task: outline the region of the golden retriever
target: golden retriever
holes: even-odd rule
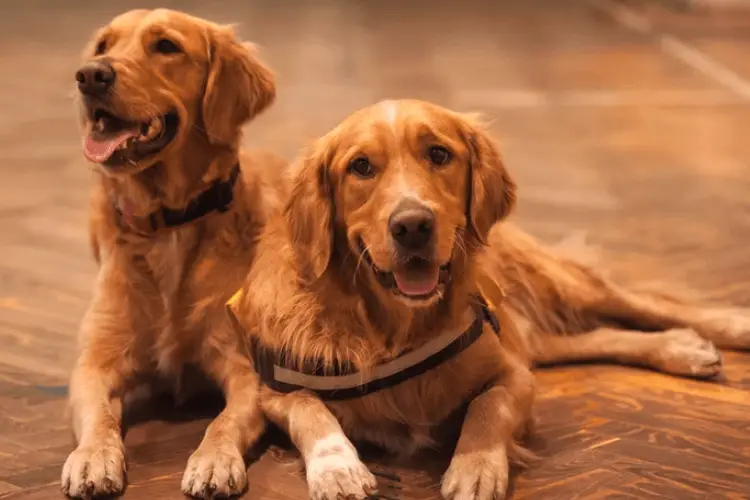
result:
[[[232,29],[172,10],[132,10],[117,17],[95,34],[76,75],[84,133],[83,148],[86,158],[97,165],[90,210],[92,246],[99,265],[97,285],[80,333],[80,353],[71,376],[69,403],[78,446],[68,458],[62,472],[62,490],[69,496],[83,498],[118,493],[124,489],[125,458],[121,429],[122,400],[138,383],[151,378],[164,380],[179,391],[190,368],[197,367],[223,391],[227,406],[208,428],[199,447],[190,458],[182,481],[183,492],[203,499],[240,493],[246,487],[245,451],[264,429],[265,421],[257,405],[257,376],[225,313],[225,302],[248,274],[257,236],[274,203],[272,172],[279,172],[283,163],[269,155],[239,156],[241,127],[275,100],[274,76],[235,35]]]
[[[367,441],[401,454],[443,442],[441,436],[466,409],[452,461],[441,482],[444,498],[484,500],[505,497],[509,458],[522,462],[529,456],[517,443],[530,424],[534,389],[533,363],[583,359],[607,359],[644,365],[672,373],[708,377],[720,370],[720,356],[711,341],[727,346],[747,346],[750,338],[747,317],[741,313],[696,308],[670,299],[626,291],[581,264],[555,255],[503,220],[512,211],[517,192],[496,146],[476,119],[417,100],[386,101],[356,112],[315,144],[289,171],[292,192],[278,223],[267,224],[257,250],[257,260],[243,289],[230,304],[240,326],[246,329],[262,380],[261,405],[268,419],[286,431],[303,457],[310,494],[313,499],[363,498],[376,488],[375,478],[361,462],[349,438]],[[365,391],[365,386],[396,365],[410,366],[439,339],[462,339],[478,320],[483,329],[451,355],[403,379]],[[499,319],[499,329],[490,316],[479,319],[483,297]]]

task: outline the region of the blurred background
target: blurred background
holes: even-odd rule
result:
[[[88,245],[85,208],[92,171],[83,159],[73,105],[74,75],[82,48],[95,28],[133,7],[170,7],[221,22],[238,23],[238,33],[261,46],[260,55],[278,75],[278,102],[247,129],[245,145],[269,149],[291,158],[305,142],[326,132],[350,112],[385,98],[422,98],[461,111],[486,113],[519,187],[520,205],[514,221],[546,242],[586,239],[601,248],[602,260],[621,281],[665,283],[712,299],[750,306],[750,140],[750,0],[289,0],[179,1],[4,0],[0,6],[0,498],[56,499],[60,467],[72,444],[62,415],[68,373],[74,357],[77,327],[91,293],[95,270]],[[750,396],[750,363],[746,355],[727,356],[727,380],[721,388],[616,368],[568,367],[541,375],[540,434],[547,444],[534,449],[548,460],[519,480],[515,498],[520,498],[605,498],[705,498],[708,491],[750,499]],[[130,498],[177,498],[182,464],[199,438],[205,422],[168,425],[154,424],[128,436],[132,463]],[[280,476],[256,474],[262,498],[289,498],[271,486]]]

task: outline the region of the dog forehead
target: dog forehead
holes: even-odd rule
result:
[[[372,116],[371,120],[382,128],[387,128],[391,134],[397,137],[403,137],[408,133],[408,129],[417,122],[422,122],[426,121],[425,111],[422,105],[419,101],[400,100],[384,100],[371,107],[369,110]]]
[[[384,146],[392,141],[393,133],[390,125],[383,115],[379,113],[373,108],[364,108],[346,119],[326,136],[327,143],[335,149],[340,148],[347,148],[367,145],[376,146]]]
[[[455,120],[450,112],[438,106],[423,101],[403,99],[405,100],[389,100],[380,102],[376,106],[382,121],[390,127],[391,131],[397,138],[409,140],[448,135],[453,135],[456,129],[456,124]]]
[[[399,117],[400,105],[399,101],[393,100],[386,100],[379,103],[377,107],[382,115],[382,119],[389,125],[394,128]]]
[[[425,143],[436,141],[451,147],[455,152],[461,154],[464,147],[457,133],[458,128],[455,118],[449,113],[436,106],[416,100],[386,100],[358,110],[347,118],[325,137],[324,141],[328,149],[336,154],[347,155],[352,151],[381,155],[381,160],[393,155],[399,155],[404,151],[411,151],[421,148]]]

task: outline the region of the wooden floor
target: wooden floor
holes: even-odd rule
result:
[[[547,242],[584,236],[602,248],[602,261],[619,280],[670,284],[712,300],[750,306],[750,13],[704,14],[687,9],[683,1],[527,0],[445,2],[394,0],[253,0],[226,2],[163,0],[159,5],[180,8],[221,21],[241,22],[240,32],[261,44],[280,81],[278,105],[249,128],[246,142],[292,156],[304,141],[322,133],[354,109],[386,97],[426,98],[457,109],[483,111],[495,119],[493,129],[504,145],[508,164],[520,184],[519,224]],[[85,202],[90,173],[82,158],[71,98],[77,56],[90,31],[136,1],[26,0],[0,6],[0,271],[0,499],[51,500],[59,497],[59,472],[73,444],[63,416],[67,375],[73,360],[76,329],[92,290],[94,274],[85,232]],[[706,384],[633,369],[589,365],[540,370],[539,427],[531,447],[544,459],[535,467],[515,476],[515,499],[750,499],[750,354],[727,353],[725,381]],[[131,499],[178,499],[182,467],[208,421],[173,412],[157,412],[157,420],[134,426],[127,435],[130,486],[125,497]],[[251,499],[304,499],[305,486],[293,453],[270,450],[249,466]],[[443,460],[439,456],[400,466],[375,455],[376,469],[396,476],[390,498],[436,498]]]

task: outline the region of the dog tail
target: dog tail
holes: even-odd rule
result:
[[[564,259],[570,260],[587,267],[594,268],[599,268],[602,260],[602,250],[600,246],[591,244],[587,241],[588,234],[587,231],[581,230],[572,233],[555,244],[551,246],[552,251],[558,256]]]

